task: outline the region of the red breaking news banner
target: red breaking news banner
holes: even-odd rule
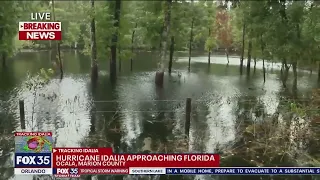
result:
[[[62,39],[61,26],[61,22],[19,22],[19,40],[60,40]]]
[[[113,154],[111,148],[53,148],[53,168],[72,168],[76,167],[84,170],[89,168],[98,169],[104,169],[107,167],[111,169],[116,168],[118,169],[121,168],[124,170],[130,167],[195,167],[219,167],[219,155],[215,154]],[[123,174],[123,172],[119,172],[119,174]]]
[[[61,35],[61,31],[19,31],[19,40],[60,40],[62,39]]]

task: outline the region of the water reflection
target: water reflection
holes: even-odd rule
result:
[[[54,132],[54,137],[57,147],[63,147],[68,146],[75,147],[79,146],[79,142],[83,137],[87,136],[89,125],[90,127],[89,114],[89,104],[92,99],[88,96],[87,85],[85,78],[78,77],[66,76],[62,81],[58,80],[53,80],[48,84],[42,88],[38,89],[35,91],[28,91],[22,84],[22,86],[18,94],[9,101],[16,104],[16,99],[23,99],[25,103],[26,121],[26,131],[50,131]],[[16,108],[16,114],[19,118],[19,109]]]
[[[279,71],[268,72],[266,81],[264,85],[261,69],[257,69],[256,73],[247,78],[246,76],[240,77],[238,66],[239,58],[230,58],[230,64],[226,68],[226,59],[215,56],[209,72],[205,57],[193,57],[192,72],[188,73],[183,58],[174,63],[175,70],[171,76],[165,76],[165,85],[163,89],[156,89],[154,83],[154,70],[156,66],[156,61],[154,55],[147,54],[139,55],[139,61],[135,61],[134,72],[130,73],[130,62],[123,61],[123,70],[115,87],[109,83],[107,70],[108,62],[100,62],[99,80],[94,90],[89,82],[90,62],[88,58],[73,52],[63,52],[68,60],[65,65],[66,76],[62,81],[54,79],[35,94],[24,86],[26,72],[36,73],[42,67],[51,67],[51,63],[48,59],[48,53],[28,53],[18,56],[9,66],[8,72],[2,71],[0,89],[0,100],[1,132],[6,130],[8,135],[15,130],[19,130],[19,119],[18,100],[22,98],[25,102],[26,119],[28,131],[53,131],[56,147],[103,146],[113,146],[117,152],[142,152],[148,138],[151,151],[161,150],[160,144],[165,146],[171,142],[167,139],[184,134],[185,102],[187,97],[192,98],[192,114],[189,150],[195,152],[216,152],[216,146],[224,147],[235,139],[244,116],[251,116],[253,106],[243,102],[249,100],[256,104],[261,104],[268,115],[275,113],[279,102],[279,95],[281,91],[281,84],[278,79]],[[298,87],[301,93],[316,84],[311,80],[314,76],[300,76]],[[3,151],[7,160],[13,146],[8,145]],[[100,138],[95,142],[91,139],[83,143],[87,139],[94,136]],[[182,73],[181,78],[176,74]]]

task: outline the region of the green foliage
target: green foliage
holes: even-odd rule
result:
[[[281,2],[257,1],[242,1],[239,6],[231,10],[232,15],[232,19],[234,39],[234,46],[241,48],[242,44],[242,28],[244,23],[246,26],[246,34],[245,38],[246,44],[250,38],[254,44],[253,49],[253,55],[259,58],[272,59],[270,58],[281,60],[284,58],[291,60],[306,60],[311,61],[310,58],[313,57],[318,58],[320,50],[318,47],[317,43],[319,35],[320,19],[318,18],[320,14],[320,7],[315,2],[295,1],[289,1],[285,4],[281,4]],[[262,46],[264,50],[264,54],[262,54]],[[245,47],[247,50],[247,44]]]
[[[16,37],[18,29],[17,26],[19,17],[20,17],[24,9],[23,8],[23,3],[16,2],[12,1],[3,1],[2,3],[1,1],[0,12],[0,30],[1,34],[0,41],[0,47],[1,53],[5,53],[10,56],[14,55],[15,53],[15,42],[14,38]]]
[[[252,57],[268,59],[276,59],[280,60],[284,58],[291,59],[303,59],[311,63],[320,60],[320,50],[319,46],[320,38],[320,6],[314,1],[288,1],[284,5],[279,1],[242,1],[230,8],[219,6],[215,1],[172,1],[170,32],[167,42],[172,35],[175,39],[175,50],[188,50],[192,20],[194,20],[192,47],[209,51],[215,48],[225,47],[230,41],[233,48],[240,50],[242,45],[242,32],[243,24],[246,24],[245,45],[245,52],[247,52],[248,41],[253,42]],[[89,55],[91,51],[90,26],[93,17],[95,18],[96,26],[97,55],[99,60],[108,60],[110,56],[110,46],[112,34],[117,29],[113,29],[114,2],[95,1],[95,6],[93,10],[89,1],[55,1],[55,8],[56,20],[62,22],[63,39],[60,45],[70,47],[79,44],[85,54]],[[118,45],[120,49],[119,57],[124,60],[134,56],[130,48],[151,49],[159,49],[160,45],[164,15],[164,1],[122,1]],[[4,34],[0,42],[0,49],[12,56],[22,48],[49,48],[49,41],[17,41],[17,22],[29,20],[30,12],[51,12],[51,3],[43,1],[3,1],[0,8],[0,24]],[[230,19],[220,24],[224,28],[219,29],[216,15],[222,9]],[[224,27],[231,27],[230,38],[221,38],[221,32],[230,31]],[[131,38],[134,31],[133,44]]]
[[[292,112],[299,116],[300,117],[305,117],[306,115],[306,111],[305,109],[300,107],[295,103],[291,102],[293,103],[290,103],[290,108],[291,112]]]
[[[29,72],[27,75],[28,82],[27,80],[25,85],[28,89],[33,91],[35,92],[39,89],[45,86],[50,80],[54,74],[54,71],[51,69],[47,69],[42,68],[35,76],[32,76]]]
[[[208,37],[210,38],[207,38],[205,45],[205,50],[209,52],[211,52],[213,48],[214,48],[218,45],[217,44],[214,38],[212,37]]]

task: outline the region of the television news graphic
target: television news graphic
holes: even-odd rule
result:
[[[52,175],[52,143],[53,141],[51,132],[15,132],[15,155],[14,159],[15,163],[15,167],[14,169],[15,175],[27,174],[32,175]]]
[[[54,148],[52,161],[53,163],[53,174],[57,177],[80,177],[80,175],[93,174],[130,174],[131,169],[131,173],[140,174],[142,173],[147,174],[166,174],[166,168],[210,168],[219,167],[219,155],[215,154],[114,154],[111,148]]]
[[[57,177],[80,177],[80,175],[112,175],[124,175],[128,174],[137,175],[154,175],[158,174],[179,175],[193,175],[197,174],[202,175],[206,174],[213,175],[320,175],[320,168],[302,167],[238,167],[234,168],[230,167],[219,167],[219,155],[215,154],[117,154],[113,153],[111,148],[54,148],[52,160],[53,166],[53,174]]]
[[[19,22],[19,40],[61,40],[61,22],[50,22],[51,18],[51,13],[49,12],[33,12],[35,13],[31,13],[30,18],[33,22]],[[34,22],[37,21],[39,22]]]
[[[179,174],[184,175],[199,174],[220,175],[320,175],[320,168],[318,167],[239,167],[235,168],[227,167],[220,167],[218,168],[166,168],[166,174]],[[130,168],[130,175],[135,173],[131,173],[132,171]]]
[[[35,13],[31,13],[31,20],[47,20],[47,21],[51,20],[51,13],[49,12],[41,12],[43,13],[39,12],[41,13],[37,12],[33,12]]]
[[[60,40],[62,39],[61,26],[61,22],[19,22],[19,40]]]
[[[79,178],[80,176],[78,169],[79,168],[54,168],[53,171],[53,175],[54,173],[55,177],[64,178]]]

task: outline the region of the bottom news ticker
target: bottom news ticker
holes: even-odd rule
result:
[[[54,175],[59,178],[68,177],[80,177],[80,175],[201,175],[240,175],[320,175],[320,168],[306,167],[294,168],[296,167],[254,167],[250,167],[233,168],[229,167],[209,168],[159,168],[153,167],[151,168],[52,168],[15,168],[14,172],[17,175],[25,174],[34,175],[38,174],[47,175]]]
[[[87,169],[79,168],[57,168],[52,171],[56,177],[74,177],[82,175],[98,175],[96,174],[105,175],[129,175],[189,175],[248,175],[320,175],[320,168],[300,167],[301,168],[289,167],[254,167],[241,167],[237,168],[225,167],[221,167],[217,168],[85,168]]]

